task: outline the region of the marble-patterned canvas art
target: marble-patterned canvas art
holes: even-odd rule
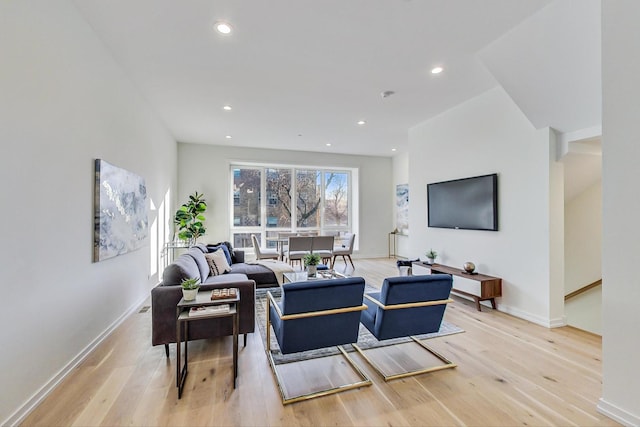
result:
[[[408,217],[409,201],[409,188],[408,184],[400,184],[396,186],[396,206],[397,230],[403,233],[407,233],[409,225]]]
[[[95,159],[95,221],[94,244],[94,262],[100,261],[130,252],[143,246],[148,233],[148,206],[145,182],[143,178],[127,170],[114,166],[103,160]]]

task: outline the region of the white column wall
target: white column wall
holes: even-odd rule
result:
[[[461,266],[466,261],[473,261],[480,272],[501,277],[503,281],[503,297],[498,300],[499,309],[545,326],[558,326],[564,323],[561,303],[551,304],[550,299],[563,292],[561,260],[552,260],[550,254],[563,251],[561,237],[551,238],[551,233],[562,229],[562,193],[561,167],[555,164],[555,137],[549,129],[535,130],[503,90],[497,87],[410,130],[409,137],[410,157],[409,161],[411,198],[410,207],[411,234],[409,238],[412,254],[423,254],[431,247],[439,253],[438,261],[446,265]],[[499,232],[427,228],[426,204],[426,187],[428,183],[487,174],[499,173]],[[549,215],[560,215],[560,219],[552,223]],[[562,289],[551,291],[558,286]]]
[[[396,229],[396,215],[395,200],[396,186],[400,184],[409,184],[409,153],[401,153],[403,154],[398,154],[392,158],[393,172],[393,186],[394,208],[393,221],[389,231]],[[420,257],[420,254],[412,254],[409,247],[409,241],[408,236],[402,235],[398,235],[396,238],[397,245],[396,250],[396,254],[401,257],[413,259]],[[409,188],[409,202],[411,205],[411,188]]]
[[[0,221],[4,225],[0,253],[3,293],[0,312],[4,348],[0,355],[2,386],[0,393],[0,424],[14,424],[79,360],[120,321],[146,299],[157,278],[150,267],[150,246],[100,263],[92,263],[94,213],[93,209],[94,159],[101,158],[145,177],[149,198],[159,207],[168,191],[176,185],[176,143],[135,89],[70,1],[63,0],[0,2],[0,151],[0,179],[2,183]],[[150,211],[150,225],[156,220],[157,211]]]
[[[178,202],[186,200],[187,196],[195,191],[203,192],[209,205],[206,215],[208,227],[206,236],[201,239],[209,243],[230,239],[230,182],[230,164],[234,161],[277,164],[358,168],[359,182],[358,195],[359,199],[358,230],[357,239],[359,246],[354,255],[358,257],[376,257],[387,256],[387,235],[394,213],[395,200],[389,190],[392,179],[392,163],[390,157],[360,156],[249,148],[178,143],[179,181]]]
[[[640,277],[637,272],[640,264],[640,229],[637,224],[640,217],[640,198],[636,187],[640,181],[640,125],[639,116],[640,84],[638,78],[640,74],[640,2],[633,0],[602,1],[603,135],[602,139],[603,157],[602,183],[603,187],[603,208],[602,265],[603,285],[602,289],[603,319],[603,394],[597,409],[627,425],[640,425],[640,370],[637,365],[640,352],[640,311],[637,306],[640,299]]]

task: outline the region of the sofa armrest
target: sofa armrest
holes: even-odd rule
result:
[[[234,258],[234,263],[244,263],[245,261],[245,252],[242,250],[234,249],[234,254],[233,252]]]
[[[165,286],[159,285],[151,290],[152,320],[152,345],[176,343],[176,307],[182,296],[182,286]],[[255,282],[250,279],[230,283],[204,284],[200,287],[201,291],[223,288],[235,287],[240,290],[239,315],[239,334],[254,333],[255,319]],[[189,340],[218,337],[232,334],[232,323],[230,317],[215,319],[204,319],[193,324],[189,328]]]

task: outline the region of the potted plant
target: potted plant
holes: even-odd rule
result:
[[[188,279],[184,279],[181,283],[184,301],[190,301],[195,300],[197,294],[200,286],[200,278],[190,278]]]
[[[304,255],[303,261],[308,273],[308,277],[315,277],[317,270],[317,266],[321,261],[320,255],[312,253]]]
[[[196,190],[189,198],[188,202],[184,203],[177,211],[174,218],[174,223],[178,228],[178,237],[182,240],[186,241],[191,245],[195,244],[198,238],[206,233],[206,229],[203,223],[206,219],[202,214],[207,210],[207,204],[204,198],[203,194],[199,194]]]
[[[437,252],[432,249],[431,249],[426,253],[426,257],[428,258],[428,264],[434,264],[436,259],[438,255]]]

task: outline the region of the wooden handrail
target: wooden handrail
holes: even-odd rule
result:
[[[602,285],[602,279],[600,279],[579,289],[568,294],[564,297],[565,302],[569,299],[579,295],[587,291],[600,285]]]

